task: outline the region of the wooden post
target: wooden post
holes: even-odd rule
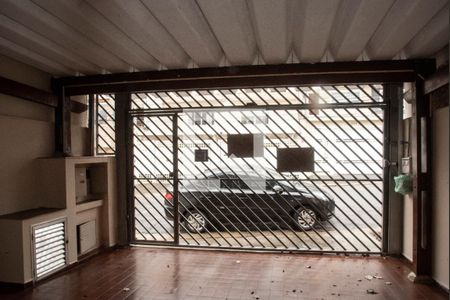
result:
[[[60,86],[57,90],[58,105],[55,109],[55,151],[57,156],[72,156],[71,141],[71,107],[70,98],[65,96],[65,88]]]
[[[126,245],[130,243],[133,239],[131,228],[133,228],[131,222],[135,219],[130,215],[133,211],[129,206],[133,204],[130,200],[130,195],[133,183],[130,179],[130,173],[132,169],[129,162],[130,152],[130,144],[129,140],[130,136],[128,132],[129,122],[128,112],[131,104],[131,95],[128,93],[115,94],[115,118],[116,154],[117,182],[118,192],[118,209],[119,244]]]
[[[429,159],[429,120],[428,107],[424,90],[424,79],[418,78],[415,84],[415,96],[412,101],[413,108],[413,112],[411,128],[412,135],[411,148],[412,152],[413,200],[413,266],[417,281],[428,280],[431,273],[431,224],[431,191],[429,181],[430,168]]]

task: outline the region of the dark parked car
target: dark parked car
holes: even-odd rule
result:
[[[231,225],[235,228],[243,226],[250,228],[257,226],[262,229],[275,223],[282,228],[293,227],[302,230],[310,230],[320,221],[326,220],[334,216],[335,204],[331,196],[316,188],[308,186],[304,187],[286,181],[274,179],[262,179],[256,175],[242,174],[237,175],[221,173],[209,174],[205,179],[187,180],[181,180],[179,190],[179,205],[180,219],[186,229],[190,232],[203,232],[208,228],[220,228],[224,226]],[[167,218],[173,219],[173,195],[170,191],[165,194],[165,213]]]

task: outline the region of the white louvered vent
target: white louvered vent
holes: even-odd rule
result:
[[[66,238],[65,221],[61,220],[55,222],[39,225],[33,227],[33,236],[34,264],[35,280],[38,280],[62,268],[66,265]]]

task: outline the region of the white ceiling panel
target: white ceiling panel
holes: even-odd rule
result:
[[[292,49],[292,10],[293,2],[289,0],[281,0],[277,1],[267,0],[248,0],[248,3],[258,46],[264,60],[268,64],[279,64],[284,63],[287,61]]]
[[[367,47],[367,52],[370,58],[379,60],[384,59],[391,59],[402,50],[415,35],[449,2],[446,0],[429,0],[425,1],[421,0],[397,0],[391,8],[386,16],[371,39]]]
[[[93,74],[101,72],[101,68],[85,60],[80,56],[79,56],[65,48],[42,36],[22,25],[9,18],[4,15],[0,14],[0,36],[12,41],[12,40],[18,45],[27,49],[31,49],[38,54],[45,57],[50,58],[54,61],[66,66],[71,66],[83,74]]]
[[[279,64],[301,62],[310,63],[333,61],[379,60],[430,57],[449,42],[449,0],[113,0],[0,0],[0,52],[58,76],[78,74],[88,74],[130,72],[138,70],[154,70],[262,64]]]
[[[441,10],[419,33],[409,42],[404,51],[407,58],[414,58],[427,57],[432,55],[449,43],[449,7],[447,4],[446,8]]]
[[[195,0],[168,0],[164,1],[154,0],[141,0],[145,5],[166,29],[171,33],[192,59],[195,64],[202,67],[211,66],[218,66],[222,59],[223,53],[220,46],[203,15]]]
[[[184,68],[188,66],[190,59],[189,57],[174,38],[168,32],[161,24],[139,0],[130,0],[126,1],[118,0],[88,0],[89,4],[96,8],[99,12],[113,24],[117,26],[144,49],[145,49],[164,66],[168,68]]]
[[[326,0],[322,1],[308,0],[304,1],[295,1],[293,9],[294,17],[293,33],[294,49],[297,56],[300,62],[315,62],[320,61],[328,47],[328,42],[337,10],[341,1],[337,0]]]
[[[246,1],[244,0],[225,0],[221,1],[201,0],[196,0],[213,31],[223,50],[228,61],[234,65],[251,65],[255,58],[257,49]]]
[[[0,37],[0,53],[30,65],[54,75],[76,75],[75,70],[70,69],[53,61],[53,60],[38,54],[26,48],[20,46],[4,38]]]
[[[394,0],[343,0],[338,10],[330,43],[330,51],[336,61],[354,61],[362,54],[368,42],[384,17],[394,2]]]
[[[90,38],[102,47],[119,57],[133,67],[141,70],[150,69],[157,69],[160,63],[154,59],[149,53],[139,46],[132,40],[122,32],[112,23],[107,20],[87,3],[83,1],[75,0],[32,0],[37,4],[49,12],[63,19],[68,24]]]
[[[0,7],[0,12],[51,40],[67,48],[71,49],[85,58],[107,70],[112,72],[129,71],[129,66],[124,61],[108,52],[74,29],[64,23],[61,19],[52,15],[37,5],[29,1],[2,0]]]

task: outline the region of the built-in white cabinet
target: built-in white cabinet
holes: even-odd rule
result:
[[[43,158],[36,161],[39,171],[36,177],[40,187],[36,194],[36,207],[26,211],[0,216],[0,267],[0,282],[27,283],[36,279],[37,267],[41,267],[43,259],[39,259],[37,266],[35,249],[40,249],[41,243],[36,246],[33,232],[38,228],[45,228],[47,224],[54,224],[60,220],[64,220],[64,230],[66,246],[64,256],[65,266],[72,264],[98,249],[110,247],[117,243],[117,206],[115,162],[114,157],[67,157],[65,158]],[[45,240],[45,231],[41,231],[38,240]],[[46,258],[48,254],[40,252],[37,256]],[[59,264],[57,269],[61,269],[61,260]]]

